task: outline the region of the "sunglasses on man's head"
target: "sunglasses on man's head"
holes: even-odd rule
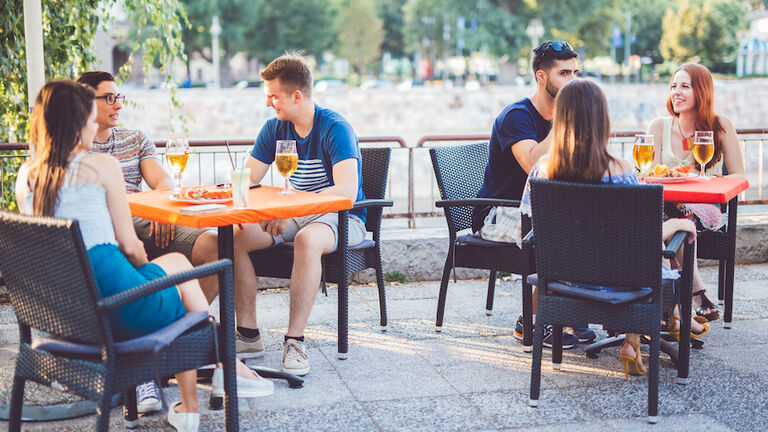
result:
[[[562,41],[549,41],[540,45],[534,50],[538,53],[544,53],[550,49],[556,52],[560,52],[566,50],[574,51],[568,42]]]
[[[111,105],[115,104],[117,100],[120,100],[121,104],[123,104],[125,100],[125,95],[117,94],[105,94],[107,95],[99,96],[95,96],[94,99],[104,99],[106,103],[106,104]]]

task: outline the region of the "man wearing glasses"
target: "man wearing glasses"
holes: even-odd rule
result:
[[[548,152],[551,141],[551,129],[555,97],[561,88],[576,77],[579,71],[578,55],[566,41],[546,41],[533,50],[532,68],[535,75],[537,90],[531,98],[525,98],[507,106],[496,119],[493,124],[489,146],[489,158],[485,171],[483,185],[478,193],[478,197],[516,200],[520,200],[529,172],[539,158]],[[474,232],[480,232],[484,240],[505,241],[492,237],[490,229],[483,231],[484,225],[494,224],[505,225],[497,215],[497,209],[490,207],[476,207],[473,212],[472,227]],[[578,342],[585,342],[594,338],[594,332],[584,329],[577,329],[576,336],[563,332],[563,349],[572,348]],[[515,337],[522,340],[523,334],[522,315],[516,324]],[[551,347],[551,326],[546,326],[543,345]]]
[[[102,71],[92,71],[81,74],[77,79],[78,83],[91,87],[95,92],[98,128],[91,151],[110,154],[118,159],[121,165],[127,193],[141,192],[140,184],[143,179],[151,189],[164,188],[173,188],[175,184],[171,176],[163,167],[158,157],[154,143],[141,131],[117,127],[125,96],[120,94],[113,77],[110,73]],[[183,253],[195,266],[218,259],[218,245],[215,233],[189,227],[169,225],[134,217],[133,222],[138,236],[143,242],[150,259],[172,252]],[[161,406],[155,386],[151,381],[137,387],[138,412],[143,413],[160,410]],[[205,292],[216,292],[217,288],[205,288],[217,283],[215,276],[200,280]]]

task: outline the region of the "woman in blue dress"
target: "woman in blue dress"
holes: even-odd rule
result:
[[[591,81],[577,79],[562,87],[555,100],[552,134],[552,145],[548,154],[540,159],[531,171],[528,177],[543,177],[562,181],[586,183],[629,184],[637,184],[638,180],[633,167],[629,162],[612,157],[607,150],[610,136],[610,125],[607,102],[601,89]],[[620,350],[619,357],[624,366],[625,375],[642,375],[646,373],[645,363],[640,354],[640,334],[626,334],[626,339]],[[693,222],[683,219],[670,219],[662,224],[662,237],[665,241],[670,239],[677,231],[682,230],[696,235],[696,228]],[[528,181],[524,189],[520,208],[522,213],[530,215],[530,186]],[[691,320],[691,336],[700,338],[709,330],[708,325]],[[671,332],[678,328],[680,322],[673,319],[668,325]],[[535,218],[532,222],[535,227]]]
[[[71,81],[48,82],[38,94],[32,115],[30,140],[37,156],[20,167],[16,186],[16,197],[22,211],[29,214],[77,219],[100,294],[105,297],[124,291],[167,274],[180,272],[193,268],[185,256],[178,253],[167,254],[149,262],[143,245],[134,231],[119,163],[114,157],[104,154],[88,153],[97,129],[94,95],[92,91]],[[139,337],[171,324],[189,312],[207,311],[209,305],[196,279],[160,291],[110,312],[108,316],[115,340],[123,340]],[[196,393],[196,370],[189,370],[176,375],[182,401],[171,405],[168,415],[168,422],[179,431],[198,431],[199,409]],[[272,382],[259,377],[238,360],[237,365],[238,397],[265,396],[274,393]]]

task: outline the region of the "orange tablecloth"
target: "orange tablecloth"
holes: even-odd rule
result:
[[[232,203],[227,203],[227,211],[196,216],[180,214],[179,209],[193,204],[175,202],[168,199],[171,194],[171,190],[167,189],[136,193],[127,195],[132,215],[164,223],[188,226],[197,228],[216,227],[241,223],[249,223],[280,218],[287,218],[352,209],[352,202],[349,198],[299,191],[291,195],[278,195],[279,188],[267,186],[250,190],[249,208],[240,210],[232,209]]]
[[[709,180],[691,180],[679,183],[670,183],[664,184],[664,201],[670,202],[693,203],[704,203],[719,204],[726,203],[749,187],[749,182],[744,178],[719,177]]]

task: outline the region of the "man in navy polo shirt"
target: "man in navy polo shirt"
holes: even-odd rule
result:
[[[541,44],[533,50],[532,66],[537,84],[537,92],[530,98],[525,98],[506,107],[494,121],[489,146],[489,159],[485,171],[483,185],[478,193],[478,197],[503,199],[520,200],[529,172],[539,158],[548,152],[551,144],[551,129],[555,97],[561,88],[576,77],[579,71],[578,55],[566,41],[548,41]],[[572,348],[578,342],[584,342],[595,338],[594,332],[587,329],[574,329],[574,335],[563,332],[563,348]],[[472,229],[476,232],[481,230],[492,207],[476,207],[473,212]],[[552,332],[551,326],[545,326],[544,345],[551,346]],[[518,320],[514,336],[521,340],[523,336],[522,315]]]
[[[274,109],[276,117],[266,122],[255,142],[247,166],[251,171],[251,182],[259,183],[274,160],[277,140],[295,140],[299,159],[298,168],[290,180],[294,189],[346,197],[354,201],[364,199],[361,174],[361,160],[358,139],[349,123],[338,113],[315,104],[312,97],[313,76],[311,70],[300,56],[288,53],[274,60],[261,73],[268,106]],[[235,280],[238,356],[257,356],[263,349],[256,318],[256,279],[248,252],[267,248],[281,242],[294,241],[294,260],[290,284],[290,313],[288,329],[283,346],[283,371],[306,376],[310,368],[304,345],[304,330],[321,282],[321,257],[337,248],[338,216],[335,212],[298,218],[273,220],[247,225],[235,235]],[[349,245],[355,245],[365,240],[365,209],[349,211]]]

